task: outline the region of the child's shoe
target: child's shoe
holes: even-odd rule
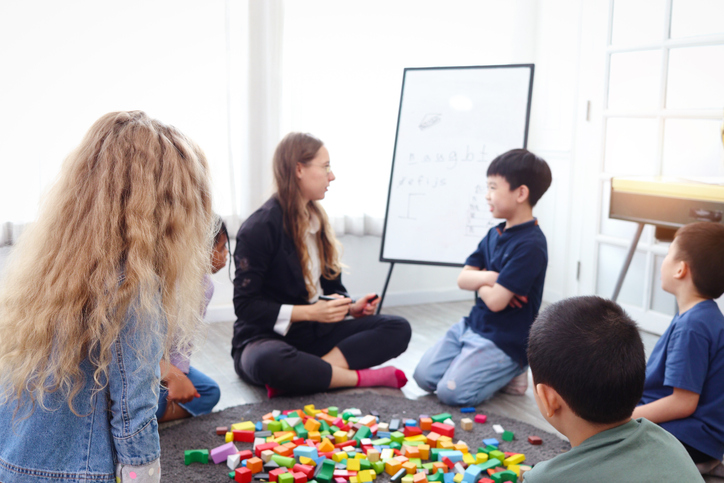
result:
[[[508,384],[501,389],[501,392],[508,394],[515,395],[524,395],[527,389],[528,385],[528,371],[526,371],[512,379]]]

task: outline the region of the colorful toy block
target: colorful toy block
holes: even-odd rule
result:
[[[461,426],[462,429],[466,431],[471,431],[473,428],[473,422],[471,419],[467,418],[462,418],[460,422]]]
[[[475,414],[474,421],[477,423],[482,423],[480,424],[486,423],[487,419],[487,416],[482,414],[477,414],[476,416]]]
[[[240,455],[238,453],[231,455],[227,456],[227,467],[233,472],[239,465],[241,461]]]
[[[252,473],[247,467],[243,467],[235,469],[234,474],[234,481],[237,483],[250,483],[252,479]]]
[[[437,422],[434,422],[431,426],[431,431],[432,431],[440,435],[447,436],[453,439],[455,430],[454,426]]]
[[[210,451],[209,455],[214,463],[217,464],[224,462],[226,462],[227,456],[237,453],[238,451],[233,442],[230,442],[215,448]]]
[[[514,472],[507,470],[492,474],[491,478],[494,483],[510,482],[515,483],[517,482],[517,476]]]
[[[204,464],[208,464],[209,455],[209,451],[206,449],[199,449],[197,450],[186,450],[184,453],[184,464],[188,465],[194,462]]]
[[[413,475],[413,483],[427,483],[427,477],[424,473],[420,472]]]
[[[495,424],[493,425],[493,429],[496,433],[501,434],[505,431],[503,427],[501,425]]]
[[[528,442],[532,445],[541,445],[543,441],[542,440],[540,437],[531,435],[531,436],[528,437]]]
[[[482,440],[482,443],[487,446],[494,446],[497,448],[499,445],[500,444],[498,440],[494,438],[488,438]]]
[[[280,483],[293,483],[294,481],[294,476],[293,474],[289,472],[285,472],[285,473],[278,474],[277,478],[277,482]]]
[[[228,427],[216,427],[216,434],[222,436],[229,432]]]
[[[503,432],[502,437],[503,441],[509,442],[514,440],[514,433],[506,430],[506,431]]]
[[[254,457],[246,460],[246,467],[251,470],[253,474],[262,472],[263,468],[263,463],[264,463],[262,459],[258,457]]]

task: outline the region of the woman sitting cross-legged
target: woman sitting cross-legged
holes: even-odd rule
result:
[[[232,351],[236,371],[242,379],[252,384],[266,386],[270,397],[279,394],[307,394],[340,387],[369,386],[403,387],[407,380],[403,372],[391,366],[371,369],[405,352],[411,336],[410,325],[404,318],[387,315],[373,315],[379,301],[372,293],[352,302],[341,282],[341,265],[338,245],[325,212],[318,201],[324,198],[329,185],[335,178],[330,167],[329,153],[320,140],[308,134],[290,133],[278,145],[274,155],[273,166],[277,192],[245,221],[238,232],[235,253],[234,305],[237,318],[234,328]],[[333,300],[319,299],[323,295],[337,297]]]

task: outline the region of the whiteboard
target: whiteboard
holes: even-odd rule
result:
[[[516,65],[430,68],[406,68],[404,72],[396,136],[384,226],[380,260],[388,262],[461,266],[490,228],[501,221],[492,218],[485,198],[488,166],[495,157],[509,150],[526,146],[530,110],[534,64]]]

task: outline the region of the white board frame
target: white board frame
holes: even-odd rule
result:
[[[522,69],[529,71],[528,82],[525,91],[517,93],[518,96],[523,95],[528,99],[523,113],[517,112],[511,115],[525,118],[523,131],[514,135],[520,137],[520,143],[512,142],[505,146],[497,146],[499,152],[492,153],[489,158],[480,163],[483,167],[481,183],[485,184],[485,171],[492,158],[510,149],[527,147],[534,72],[534,64],[512,64],[510,65],[471,66],[445,67],[404,68],[403,78],[398,115],[398,119],[388,193],[380,253],[380,262],[462,267],[465,259],[475,248],[484,234],[478,236],[468,253],[461,257],[459,262],[437,259],[433,255],[424,259],[386,255],[386,248],[390,241],[390,202],[392,198],[396,176],[396,166],[400,166],[398,148],[404,144],[400,129],[402,121],[411,115],[409,111],[414,110],[413,106],[405,105],[405,88],[410,86],[410,80],[408,74],[423,75],[429,71],[432,75],[441,71],[449,71],[453,74],[457,71],[463,72],[469,75],[471,70],[476,70],[483,74],[489,72],[514,69],[518,71]],[[420,123],[420,129],[424,129],[425,120],[432,124],[436,124],[435,116],[421,118]],[[445,86],[450,89],[449,94],[451,98],[455,95],[455,85]],[[429,226],[430,234],[440,230],[438,226]],[[465,210],[465,205],[461,204],[460,210]],[[484,204],[484,194],[480,198]],[[483,149],[483,159],[486,154]]]

